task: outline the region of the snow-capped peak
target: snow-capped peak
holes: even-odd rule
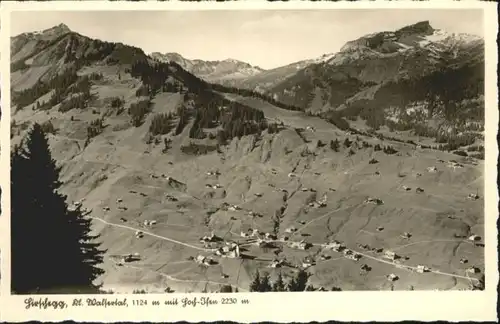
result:
[[[418,42],[420,46],[426,46],[432,43],[442,43],[454,45],[455,44],[466,44],[483,39],[476,35],[469,34],[465,33],[451,33],[441,30],[434,30],[433,34],[425,36],[422,40]]]

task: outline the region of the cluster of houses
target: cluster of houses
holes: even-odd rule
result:
[[[251,229],[251,228],[246,231],[241,231],[240,235],[241,237],[250,238],[256,238],[255,244],[259,246],[264,245],[263,243],[277,240],[277,236],[271,233],[267,232],[262,232],[257,229]]]
[[[217,249],[216,248],[215,254],[222,257],[233,258],[239,258],[240,256],[240,251],[239,246],[237,243],[233,242],[225,242],[225,245]]]

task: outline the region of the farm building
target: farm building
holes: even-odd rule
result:
[[[338,252],[342,248],[342,244],[341,243],[337,241],[332,241],[334,242],[327,243],[326,246],[327,249],[330,249]]]
[[[404,232],[401,236],[402,238],[407,239],[411,238],[412,234],[408,232]]]
[[[310,247],[310,246],[311,245],[303,240],[299,242],[290,242],[290,247],[293,248],[304,250],[305,250]]]
[[[331,257],[327,255],[321,254],[323,255],[319,255],[321,256],[319,257],[321,261],[325,261],[330,259]]]
[[[429,268],[423,265],[418,265],[417,268],[417,272],[420,273],[429,272],[430,270]]]
[[[367,264],[362,264],[364,265],[361,265],[360,269],[363,271],[369,271],[371,270],[371,266],[370,268]]]
[[[281,260],[274,259],[269,265],[269,267],[274,268],[279,268],[283,266],[284,262],[285,261]]]
[[[432,173],[433,173],[437,172],[437,168],[434,166],[429,167],[427,168],[427,172]]]
[[[471,235],[469,238],[470,241],[477,241],[481,240],[481,237],[477,235]]]
[[[468,195],[468,199],[475,200],[479,199],[479,195],[477,194],[472,193]]]
[[[200,241],[205,242],[212,242],[217,240],[218,238],[213,232],[209,235],[203,236],[200,240]]]
[[[370,203],[378,205],[382,205],[383,203],[384,202],[380,199],[378,198],[374,198],[370,197],[365,200],[365,203]]]
[[[389,251],[385,251],[384,256],[386,258],[392,260],[394,260],[398,258],[398,256],[395,252]]]
[[[480,269],[474,266],[470,267],[467,269],[466,270],[467,273],[470,273],[475,274],[480,272]]]
[[[265,233],[264,237],[267,239],[271,240],[275,240],[276,238],[276,236],[274,234],[270,233]]]

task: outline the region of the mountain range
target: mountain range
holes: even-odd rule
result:
[[[220,61],[205,61],[197,59],[193,60],[186,59],[177,53],[169,53],[163,54],[156,52],[150,54],[151,57],[162,62],[174,62],[178,64],[187,71],[199,77],[212,82],[219,82],[223,83],[226,80],[237,80],[247,78],[258,74],[266,70],[241,61],[231,59],[227,59]]]

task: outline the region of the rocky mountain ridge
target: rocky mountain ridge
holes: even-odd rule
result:
[[[183,57],[177,53],[167,53],[163,54],[158,52],[154,52],[149,55],[155,59],[162,62],[170,62],[172,61],[178,64],[186,70],[194,74],[199,77],[211,82],[227,83],[229,81],[243,79],[253,76],[265,71],[265,70],[259,67],[251,65],[247,63],[233,59],[227,59],[220,61],[206,61],[198,59],[191,60]]]

